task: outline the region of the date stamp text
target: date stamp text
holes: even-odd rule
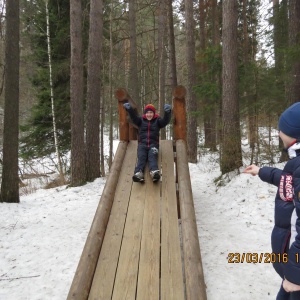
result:
[[[287,253],[266,253],[251,252],[247,253],[228,253],[227,260],[228,258],[228,263],[287,263],[289,259],[289,258]],[[295,253],[295,262],[298,263],[299,261],[299,253]]]

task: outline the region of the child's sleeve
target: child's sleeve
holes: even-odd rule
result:
[[[167,126],[170,121],[171,117],[171,111],[169,112],[164,112],[164,116],[163,118],[159,118],[158,121],[158,126],[161,128],[165,127],[166,126]]]
[[[280,182],[282,171],[281,169],[270,167],[263,167],[259,169],[259,174],[258,174],[261,180],[270,184],[272,184],[278,187]]]
[[[137,116],[137,115],[132,107],[126,111],[128,112],[128,113],[132,121],[135,125],[140,126],[142,121],[141,118],[142,117]]]
[[[296,232],[296,237],[289,250],[288,257],[288,262],[284,266],[284,275],[287,280],[295,284],[300,285],[300,168],[299,166],[293,175],[294,197],[294,203],[297,217],[295,226]]]

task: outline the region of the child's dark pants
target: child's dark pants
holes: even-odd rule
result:
[[[141,171],[143,172],[147,162],[148,160],[149,167],[149,171],[159,170],[157,160],[158,162],[158,150],[159,146],[156,144],[151,144],[149,147],[143,144],[139,144],[138,147],[137,152],[138,160],[134,173]]]

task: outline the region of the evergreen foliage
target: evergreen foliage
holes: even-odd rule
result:
[[[21,156],[28,158],[45,156],[55,152],[54,145],[49,78],[49,71],[47,47],[45,1],[35,1],[35,12],[27,19],[28,27],[32,29],[27,33],[31,41],[32,49],[32,60],[35,65],[35,72],[31,79],[32,84],[35,90],[37,100],[32,109],[32,113],[25,125],[21,126],[21,130],[23,133],[21,140]],[[51,46],[52,58],[54,98],[58,136],[60,151],[63,153],[70,149],[70,94],[69,90],[70,70],[69,62],[70,58],[69,15],[69,2],[60,0],[58,1],[49,1],[50,25]]]
[[[259,116],[255,126],[275,124],[278,116],[288,105],[287,88],[290,81],[290,71],[295,60],[299,57],[300,45],[288,46],[289,28],[288,24],[289,10],[288,0],[281,0],[278,7],[272,7],[273,2],[268,4],[269,10],[263,17],[261,7],[264,2],[259,0],[251,0],[244,2],[239,0],[238,37],[238,80],[240,116],[243,124],[247,124],[249,116]],[[22,128],[21,151],[23,156],[27,158],[49,155],[54,152],[54,145],[50,95],[46,27],[45,4],[44,0],[22,0],[21,11],[25,33],[31,43],[32,75],[30,79],[35,92],[36,101],[30,117]],[[208,121],[214,121],[218,131],[220,127],[222,88],[221,76],[222,64],[221,50],[222,20],[221,15],[223,2],[221,1],[205,1],[205,49],[199,49],[199,16],[198,3],[194,2],[193,12],[196,25],[195,29],[196,49],[196,82],[193,89],[197,94],[197,107],[193,113],[197,118],[198,128],[202,129],[202,123],[211,125]],[[108,108],[112,107],[115,125],[117,116],[116,103],[110,93],[117,87],[129,88],[129,49],[128,2],[116,0],[112,1],[104,0],[103,5],[104,26],[102,60],[103,58],[101,107],[106,117],[104,125],[109,128]],[[61,0],[49,0],[51,44],[53,70],[54,98],[60,150],[62,154],[70,150],[70,20],[69,10],[70,2]],[[157,106],[158,94],[158,54],[157,50],[158,2],[136,0],[137,63],[140,93],[139,99],[134,99],[140,107],[150,102]],[[178,84],[187,86],[186,41],[183,3],[173,3]],[[84,59],[86,62],[88,39],[89,1],[83,0],[83,33]],[[244,19],[247,23],[248,48],[245,53],[245,34]],[[259,47],[262,39],[268,43],[268,54]],[[260,27],[260,19],[269,18],[269,26]],[[112,66],[110,64],[110,37],[113,41]],[[108,85],[110,66],[112,69],[112,88]],[[216,139],[216,147],[222,143],[220,133]],[[110,35],[110,15],[112,9],[112,38]],[[169,88],[170,79],[166,74],[166,89]],[[166,100],[171,98],[171,91],[166,90]],[[246,4],[246,19],[242,14]],[[213,2],[218,6],[215,11],[212,6]],[[206,120],[210,114],[214,115],[210,120]],[[215,44],[214,39],[217,34],[218,40]],[[201,70],[201,63],[206,66]],[[272,61],[267,55],[273,56]]]

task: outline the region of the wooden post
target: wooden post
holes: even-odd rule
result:
[[[179,197],[182,226],[183,254],[186,283],[186,292],[187,300],[205,300],[207,299],[202,262],[201,257],[199,240],[193,199],[191,183],[188,164],[188,159],[186,142],[182,140],[177,140],[176,143],[177,163],[178,175]]]
[[[127,102],[126,97],[127,91],[124,89],[118,89],[117,91],[116,89],[115,95],[118,100],[119,121],[119,125],[120,141],[129,141],[129,124],[127,118],[127,114],[125,109],[123,106],[123,104]]]
[[[175,140],[177,140],[181,139],[185,141],[186,141],[186,135],[187,137],[186,128],[186,108],[185,101],[186,89],[182,86],[178,86],[173,89],[173,105],[174,127],[174,136]]]
[[[106,183],[93,221],[79,262],[67,299],[68,300],[83,300],[88,299],[88,297],[102,245],[112,206],[115,193],[121,169],[125,155],[128,143],[120,141],[112,166]]]
[[[118,100],[119,120],[120,140],[128,141],[131,140],[137,140],[137,129],[133,123],[129,122],[128,123],[128,119],[126,111],[123,106],[124,103],[128,102],[137,113],[137,105],[132,99],[125,88],[120,88],[116,90],[115,95]]]

